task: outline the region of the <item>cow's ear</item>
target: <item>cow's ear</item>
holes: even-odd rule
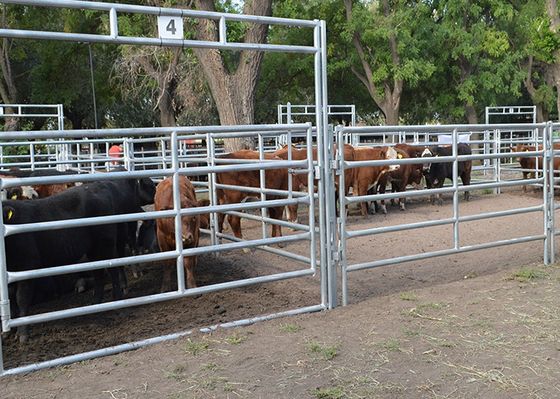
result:
[[[149,178],[141,178],[136,181],[136,188],[137,194],[144,204],[150,204],[154,202],[155,190],[155,185],[153,181]]]
[[[13,207],[6,205],[4,205],[3,208],[3,220],[4,222],[8,222],[13,218],[15,214],[15,210]]]
[[[380,159],[385,159],[386,157],[386,152],[385,150],[381,150],[380,153]]]

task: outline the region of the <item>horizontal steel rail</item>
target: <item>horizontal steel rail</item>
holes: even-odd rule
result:
[[[303,123],[299,124],[286,124],[282,125],[276,124],[250,125],[224,125],[202,126],[176,127],[123,128],[115,129],[84,129],[76,130],[26,131],[24,136],[29,140],[41,139],[94,137],[95,138],[128,137],[134,137],[152,135],[168,135],[175,131],[178,134],[189,134],[189,136],[178,136],[182,139],[196,138],[199,137],[206,138],[208,133],[211,138],[224,138],[237,137],[237,132],[266,134],[268,132],[274,132],[281,133],[289,130],[305,132],[312,125],[309,123]],[[0,132],[0,140],[21,140],[23,133],[14,131],[15,132]]]
[[[108,12],[112,10],[123,13],[137,13],[158,16],[173,16],[189,18],[220,20],[222,18],[231,21],[290,26],[297,27],[307,27],[312,28],[317,26],[317,22],[307,20],[240,14],[225,13],[177,8],[171,8],[100,2],[90,1],[68,0],[2,0],[3,3],[21,5],[47,7],[66,8],[87,10],[104,11]]]
[[[260,222],[264,222],[268,224],[274,225],[278,225],[284,227],[291,228],[295,230],[304,231],[308,232],[310,230],[309,226],[301,224],[272,218],[268,217],[264,217],[235,211],[228,211],[224,212],[221,212],[226,214],[240,217],[246,219]]]
[[[183,292],[174,291],[170,292],[120,300],[56,311],[46,313],[15,318],[8,321],[10,328],[21,326],[47,322],[86,315],[136,306],[156,303],[165,301],[214,292],[227,289],[239,288],[262,283],[266,283],[284,280],[299,277],[314,275],[314,270],[309,269],[294,271],[256,277],[240,280],[187,289]]]
[[[122,223],[140,220],[163,218],[167,218],[175,216],[175,210],[158,211],[101,216],[41,222],[22,224],[9,224],[5,225],[5,236],[40,231],[82,227],[87,226]],[[234,211],[255,209],[300,204],[309,204],[309,198],[295,198],[289,199],[258,201],[218,205],[181,209],[179,213],[182,216],[187,216],[198,215],[208,213],[218,213],[226,211]]]
[[[56,359],[13,368],[1,371],[0,376],[17,375],[70,364],[100,357],[112,355],[145,347],[156,344],[178,339],[192,334],[194,330],[187,330],[180,332],[174,333],[124,344],[117,345],[101,349],[63,357]],[[311,306],[260,316],[224,323],[198,329],[198,331],[208,333],[216,330],[219,328],[232,328],[240,326],[245,326],[262,321],[325,310],[324,305],[315,305]]]
[[[301,262],[307,265],[311,265],[310,267],[314,270],[316,265],[311,264],[313,263],[310,258],[302,255],[300,255],[277,248],[270,247],[269,245],[262,245],[264,246],[259,246],[259,250],[261,250],[294,260]],[[217,233],[217,237],[224,239],[234,242],[243,242],[244,240],[228,234],[222,233]]]
[[[436,257],[463,253],[497,247],[523,243],[542,240],[547,236],[543,234],[539,235],[528,236],[505,240],[499,240],[491,242],[466,246],[462,246],[457,249],[454,248],[403,256],[388,259],[384,259],[375,261],[356,264],[351,265],[347,267],[347,271],[350,272],[395,264],[421,260]]]

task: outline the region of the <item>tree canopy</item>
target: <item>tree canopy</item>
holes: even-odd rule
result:
[[[558,119],[560,104],[560,14],[556,0],[336,0],[245,0],[143,0],[127,3],[188,8],[304,19],[325,19],[328,32],[328,91],[330,104],[355,104],[360,118],[368,123],[404,124],[441,123],[479,123],[486,106],[511,105],[537,105],[539,120]],[[277,104],[314,104],[313,56],[288,53],[157,48],[11,39],[0,39],[0,98],[3,103],[63,103],[68,128],[94,128],[93,89],[100,127],[122,127],[252,123],[275,123]],[[10,28],[39,29],[87,33],[108,33],[108,16],[102,12],[8,5],[1,5],[1,26]],[[281,26],[271,27],[228,22],[228,40],[306,45],[313,43],[312,31]],[[120,34],[155,37],[157,30],[155,18],[132,14],[119,16]],[[185,19],[185,37],[215,41],[218,31],[217,24],[209,21],[195,22]],[[28,128],[45,128],[45,120],[36,122]],[[93,88],[90,65],[90,48],[93,60]],[[5,128],[14,128],[7,119]]]

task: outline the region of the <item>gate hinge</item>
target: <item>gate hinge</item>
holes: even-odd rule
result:
[[[320,169],[318,165],[315,165],[314,168],[314,176],[315,180],[320,180],[321,178]]]
[[[337,262],[341,261],[340,260],[340,254],[338,250],[334,251],[332,251],[332,259]]]

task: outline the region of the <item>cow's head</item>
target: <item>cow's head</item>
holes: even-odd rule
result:
[[[191,248],[196,246],[197,244],[199,234],[199,230],[201,226],[201,215],[186,215],[181,217],[182,231],[182,242],[184,248]],[[199,206],[199,203],[186,198],[182,198],[181,203],[181,208],[193,208]]]
[[[383,151],[385,152],[384,157],[382,153],[382,158],[394,160],[399,159],[399,155],[400,155],[394,147],[388,147]],[[388,170],[389,171],[395,171],[399,169],[401,165],[389,165]],[[402,154],[401,157],[402,159]]]
[[[30,200],[39,198],[39,193],[30,186],[23,186],[19,187],[14,187],[6,190],[6,194],[8,199],[15,200]]]
[[[140,205],[146,205],[154,203],[154,199],[156,188],[155,183],[149,178],[140,178],[135,181],[135,193]]]
[[[425,158],[428,157],[434,157],[434,151],[428,147],[427,146],[421,154],[421,157]],[[431,163],[424,163],[423,166],[423,173],[426,174],[430,172],[430,169]]]

